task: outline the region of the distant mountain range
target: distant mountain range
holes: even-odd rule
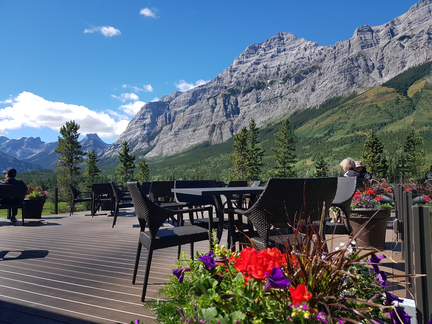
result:
[[[58,156],[54,151],[58,144],[58,142],[52,142],[48,143],[41,141],[40,137],[24,137],[17,139],[9,139],[4,136],[0,136],[0,169],[3,170],[8,167],[12,166],[16,168],[18,172],[22,172],[35,169],[40,169],[44,168],[51,169]],[[97,134],[87,134],[85,138],[80,142],[83,151],[89,152],[94,148],[96,154],[100,154],[108,145],[99,138]]]

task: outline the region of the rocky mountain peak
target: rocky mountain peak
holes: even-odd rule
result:
[[[380,26],[361,25],[354,32],[353,37],[330,46],[320,46],[316,43],[297,37],[291,33],[281,32],[261,43],[248,46],[234,61],[232,65],[223,71],[208,83],[184,93],[177,92],[162,98],[157,102],[147,103],[133,119],[119,139],[105,150],[104,156],[115,155],[121,148],[121,143],[126,140],[136,153],[147,156],[170,155],[205,141],[210,141],[214,144],[224,142],[235,134],[253,118],[259,127],[268,123],[288,116],[297,110],[315,107],[330,98],[355,92],[360,93],[383,83],[413,66],[432,60],[432,0],[423,0],[410,8],[408,12]]]

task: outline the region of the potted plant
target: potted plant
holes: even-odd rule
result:
[[[205,254],[197,253],[193,260],[184,253],[168,282],[159,293],[164,300],[151,303],[147,306],[155,310],[157,322],[166,324],[177,323],[243,323],[323,323],[364,323],[409,323],[411,317],[396,303],[403,301],[390,293],[386,292],[387,280],[392,278],[379,269],[379,263],[385,256],[378,256],[371,252],[352,249],[352,240],[331,252],[328,251],[326,244],[316,239],[318,233],[310,228],[302,236],[286,242],[286,251],[282,252],[275,248],[258,251],[252,247],[247,247],[238,252],[227,251],[224,246],[216,245],[214,250]],[[130,323],[141,323],[137,320]]]
[[[47,197],[48,197],[48,191],[43,191],[41,187],[35,186],[29,186],[29,193],[25,197],[23,205],[22,214],[23,219],[27,218],[30,219],[41,219],[43,207]]]
[[[383,195],[386,190],[377,186],[376,190],[371,189],[367,189],[362,192],[357,191],[354,196],[351,203],[351,209],[350,222],[358,248],[359,247],[381,249],[385,249],[385,238],[387,225],[393,205],[389,202],[384,202]]]

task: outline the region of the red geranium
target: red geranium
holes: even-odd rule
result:
[[[256,279],[265,279],[266,277],[265,273],[271,273],[272,269],[275,267],[279,268],[283,265],[287,265],[287,258],[286,254],[281,253],[277,248],[269,248],[257,252],[254,248],[245,248],[240,253],[240,257],[234,260],[234,265],[237,271],[241,272],[245,275],[252,277]]]
[[[373,196],[374,195],[374,191],[370,189],[368,189],[367,191],[366,189],[366,194],[369,194]]]
[[[424,200],[425,202],[429,202],[431,199],[431,197],[429,196],[425,196]]]
[[[305,285],[301,284],[299,284],[296,288],[292,287],[289,288],[289,289],[291,296],[291,300],[294,305],[297,306],[301,303],[308,300],[312,297],[312,293],[307,293],[307,289]]]

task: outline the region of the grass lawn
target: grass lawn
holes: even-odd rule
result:
[[[45,202],[44,207],[42,213],[42,215],[49,215],[54,214],[54,203],[52,202]],[[59,202],[58,205],[58,209],[59,213],[62,213],[69,212],[69,203],[65,202]],[[0,209],[0,217],[7,217],[7,210],[5,209]],[[80,208],[86,207],[82,204],[77,204],[76,208],[77,212],[79,210],[83,210]],[[22,213],[20,208],[18,211],[17,217],[20,218]]]

